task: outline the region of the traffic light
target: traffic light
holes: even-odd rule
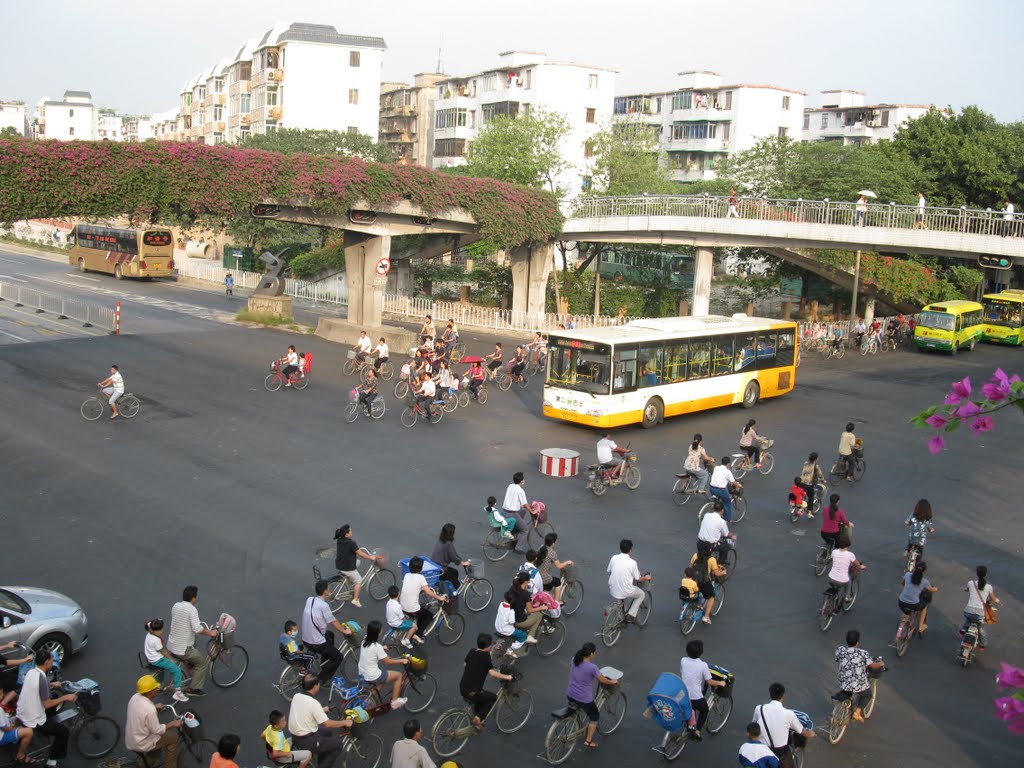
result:
[[[983,267],[998,269],[1010,269],[1013,265],[1013,257],[982,255],[978,256],[978,264]]]

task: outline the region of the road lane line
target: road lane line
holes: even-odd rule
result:
[[[18,282],[24,283],[29,282],[19,278],[7,275],[0,274],[0,279],[7,279],[12,280]]]
[[[101,282],[100,279],[87,277],[83,275],[76,273],[65,273],[66,276],[97,283]]]
[[[24,338],[0,329],[0,334],[10,337],[22,342],[30,343],[30,341]]]

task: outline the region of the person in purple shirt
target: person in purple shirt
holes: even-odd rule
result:
[[[594,702],[595,694],[594,680],[606,685],[614,685],[619,682],[603,676],[593,661],[596,651],[595,643],[587,642],[574,655],[570,664],[569,680],[566,695],[570,704],[578,706],[589,718],[583,747],[595,750],[598,745],[594,738],[598,726],[599,712]]]

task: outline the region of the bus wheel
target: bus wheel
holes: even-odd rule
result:
[[[969,350],[972,351],[976,348],[977,343],[977,339],[973,337],[969,345]]]
[[[124,279],[120,265],[115,265],[114,273],[115,279],[120,280]]]
[[[757,381],[752,381],[747,384],[744,392],[742,404],[744,408],[751,408],[755,406],[759,399],[759,385]]]
[[[84,258],[79,258],[78,263],[78,268],[81,273],[85,273],[87,271],[85,265]]]
[[[646,429],[652,428],[659,424],[663,419],[664,406],[660,398],[652,398],[644,405],[643,416],[641,426]]]

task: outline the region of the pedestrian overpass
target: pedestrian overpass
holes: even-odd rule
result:
[[[1003,257],[1009,265],[1024,261],[1024,218],[1005,219],[1001,211],[982,211],[963,208],[926,208],[919,222],[916,207],[872,202],[860,218],[855,203],[754,198],[739,198],[732,213],[727,197],[697,196],[582,197],[566,205],[563,239],[589,242],[692,246],[696,247],[693,314],[708,314],[712,272],[712,247],[750,247],[763,249],[797,262],[808,257],[794,253],[800,249],[864,250],[890,254],[918,254],[958,258],[977,262],[980,256]]]

